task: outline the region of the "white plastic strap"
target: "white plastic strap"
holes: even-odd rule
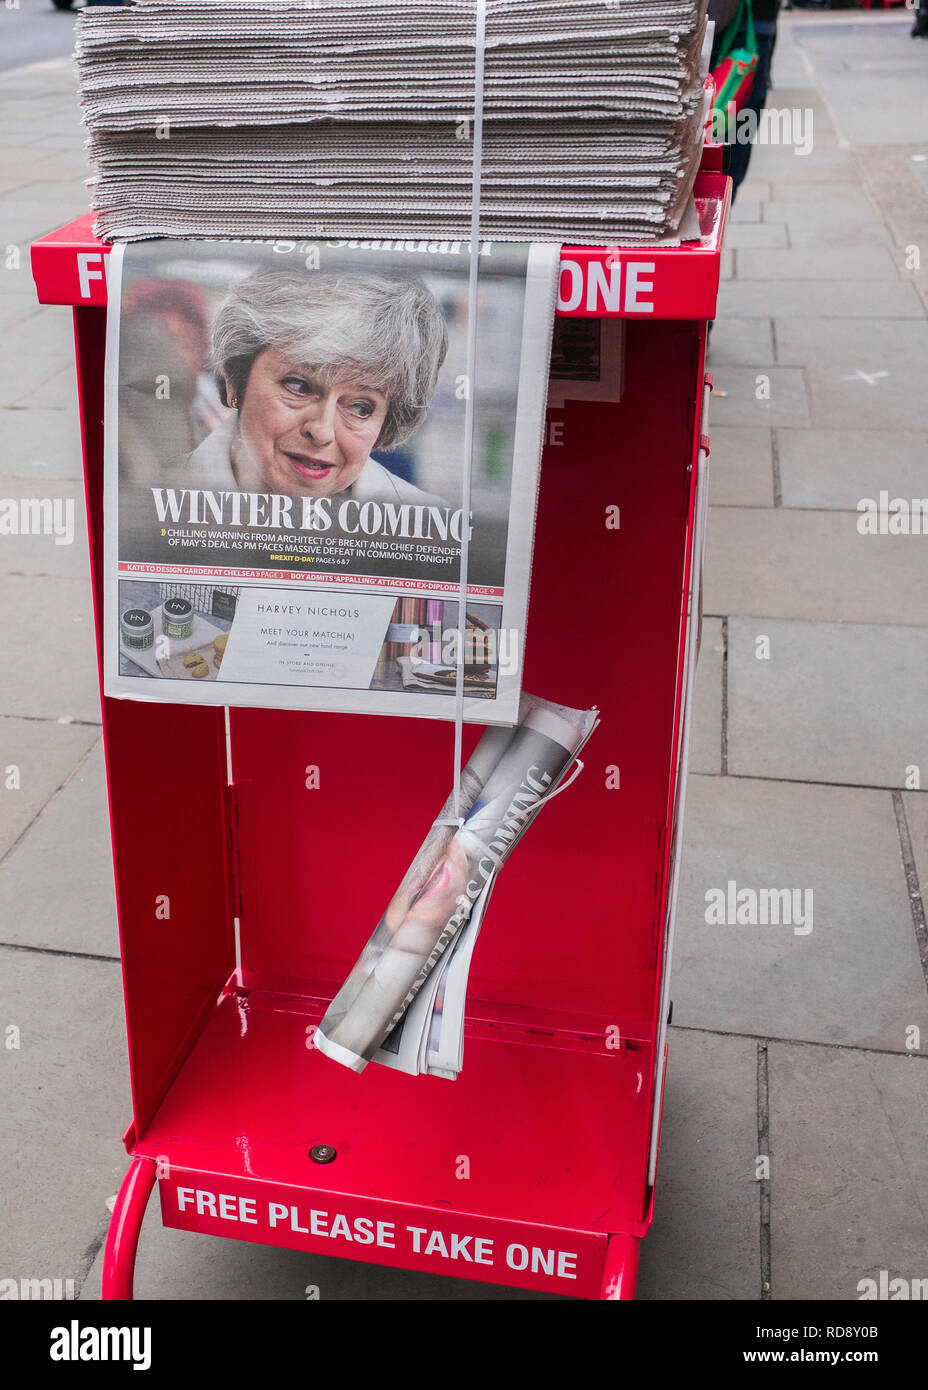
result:
[[[575,758],[575,768],[569,777],[564,781],[554,791],[550,792],[542,799],[544,805],[570,787],[580,774],[584,768],[584,764],[581,759]]]
[[[556,789],[544,795],[540,800],[536,810],[542,809],[546,804],[571,786],[583,770],[585,765],[580,758],[575,758],[573,771]],[[434,820],[433,825],[449,825],[459,829],[466,823],[462,817],[445,817]],[[469,832],[482,851],[492,858],[496,859],[499,867],[501,862],[496,852],[475,836]]]
[[[466,363],[467,393],[465,404],[462,494],[462,520],[457,629],[458,634],[455,688],[453,805],[457,824],[461,825],[460,810],[464,700],[464,672],[470,517],[474,451],[474,405],[476,369],[478,282],[480,242],[480,219],[486,23],[486,0],[476,0],[475,58],[472,194],[468,296],[467,356]]]

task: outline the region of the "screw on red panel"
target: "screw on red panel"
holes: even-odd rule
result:
[[[337,1151],[333,1146],[326,1144],[315,1144],[309,1152],[309,1156],[313,1162],[321,1164],[328,1164],[334,1161],[337,1155]]]

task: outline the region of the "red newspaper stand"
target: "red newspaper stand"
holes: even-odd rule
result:
[[[105,1255],[103,1298],[131,1298],[139,1225],[157,1178],[165,1225],[278,1246],[597,1300],[633,1298],[640,1242],[651,1221],[666,1049],[670,947],[686,762],[687,718],[698,633],[698,580],[705,505],[705,323],[714,315],[729,181],[721,172],[719,147],[707,147],[695,190],[703,237],[676,249],[563,249],[560,312],[578,317],[625,317],[625,380],[621,404],[575,401],[550,412],[540,491],[524,678],[525,689],[578,708],[598,704],[602,718],[578,781],[540,817],[500,877],[470,974],[464,1069],[456,1083],[371,1067],[357,1077],[315,1050],[310,1039],[449,789],[452,733],[445,722],[247,708],[220,709],[103,698],[102,707],[134,1114],[124,1140],[132,1161],[114,1208]],[[35,243],[31,260],[41,302],[73,305],[98,651],[102,655],[103,381],[107,248],[93,238],[89,216]],[[383,767],[406,768],[383,814]],[[306,791],[305,767],[323,764],[320,789]],[[169,894],[170,920],[156,918],[155,902]],[[465,726],[466,754],[480,731]]]

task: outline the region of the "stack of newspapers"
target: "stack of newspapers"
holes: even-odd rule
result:
[[[480,229],[487,238],[587,244],[674,243],[699,234],[691,196],[708,109],[706,0],[486,0],[483,101],[477,101],[477,0],[152,0],[129,8],[88,7],[79,16],[76,58],[94,176],[91,182],[97,234],[108,240],[153,237],[467,237],[475,189],[475,116],[482,111],[482,158],[479,162]]]

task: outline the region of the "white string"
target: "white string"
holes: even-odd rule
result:
[[[468,315],[464,436],[464,464],[462,484],[462,520],[457,629],[458,635],[455,687],[453,806],[457,823],[461,825],[460,809],[464,699],[464,667],[470,519],[474,444],[474,406],[476,366],[477,308],[479,253],[486,17],[486,0],[476,0],[475,67],[472,196],[468,295]]]
[[[543,804],[553,799],[571,786],[583,770],[585,765],[581,759],[577,758],[574,760],[576,765],[570,776],[555,789],[546,794],[543,799]]]
[[[574,761],[573,769],[569,776],[557,787],[540,798],[536,811],[542,809],[545,804],[567,789],[572,785],[583,770],[585,765],[583,761],[577,757]],[[464,818],[458,817],[443,817],[434,819],[433,826],[447,825],[461,828],[466,822]],[[479,847],[492,856],[495,853],[470,831],[472,838],[476,840]]]

